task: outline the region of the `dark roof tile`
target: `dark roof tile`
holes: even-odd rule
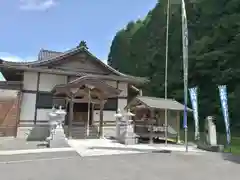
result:
[[[38,54],[38,61],[46,60],[47,59],[56,57],[64,53],[50,50],[41,49],[39,53]]]
[[[173,99],[167,99],[154,97],[144,96],[138,96],[134,99],[139,101],[145,105],[150,108],[163,109],[174,110],[178,110],[183,111],[184,109],[184,105],[180,103]],[[188,111],[192,111],[189,107],[188,110]]]

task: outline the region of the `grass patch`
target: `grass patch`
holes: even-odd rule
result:
[[[240,154],[240,137],[232,137],[231,142],[231,143],[230,147],[225,148],[224,152],[231,152],[233,154]]]
[[[236,154],[240,155],[240,134],[235,132],[233,133],[232,134],[231,143],[230,147],[226,147],[224,150],[224,152],[231,152],[232,154]],[[219,145],[226,145],[227,143],[226,139],[226,134],[224,133],[217,133],[217,141]],[[188,134],[188,142],[195,142],[194,137],[194,133],[193,131],[189,131]],[[202,132],[200,132],[200,142],[205,142],[206,140],[206,134]],[[184,133],[183,129],[180,133],[180,139],[183,140],[184,140]]]

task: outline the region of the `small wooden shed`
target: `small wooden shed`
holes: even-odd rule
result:
[[[134,121],[135,129],[135,133],[139,135],[140,137],[151,138],[155,137],[160,139],[165,137],[165,129],[167,129],[167,138],[177,138],[179,141],[180,131],[180,117],[181,111],[184,111],[184,105],[180,103],[173,99],[167,99],[154,97],[144,96],[136,96],[133,100],[129,102],[125,109],[129,109],[135,114]],[[167,114],[167,127],[165,124],[165,110]],[[192,111],[191,109],[187,108],[188,111]]]

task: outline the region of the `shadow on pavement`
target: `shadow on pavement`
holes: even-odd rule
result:
[[[153,153],[170,153],[173,151],[167,150],[163,150],[147,149],[132,148],[128,148],[114,147],[96,147],[92,146],[94,147],[89,147],[89,149],[93,149],[106,150],[113,150],[128,151],[134,151],[138,152]]]
[[[230,161],[234,163],[240,164],[240,156],[238,155],[234,155],[230,153],[222,153],[222,156],[224,160]]]

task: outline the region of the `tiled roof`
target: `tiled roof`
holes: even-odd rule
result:
[[[59,55],[64,54],[62,52],[58,52],[50,50],[41,49],[38,55],[38,61],[46,60],[47,59],[59,56]]]
[[[9,66],[15,66],[15,68],[18,68],[23,67],[21,68],[29,67],[37,69],[37,68],[41,68],[39,66],[54,62],[60,61],[69,56],[76,53],[80,52],[84,52],[88,55],[94,58],[97,64],[98,62],[99,64],[115,74],[115,75],[120,76],[124,78],[136,79],[138,81],[144,83],[149,82],[147,81],[149,80],[144,77],[136,77],[122,73],[120,72],[108,65],[103,62],[95,56],[85,48],[83,47],[78,47],[74,48],[64,52],[59,52],[41,49],[38,56],[38,60],[31,62],[10,62],[2,60],[1,61],[2,66],[8,67]],[[63,71],[65,70],[60,70]]]
[[[135,83],[142,83],[146,81],[144,78],[138,77],[125,76],[111,75],[91,74],[82,72],[78,72],[69,70],[55,69],[42,68],[34,67],[34,68],[26,66],[20,66],[6,65],[0,64],[0,68],[2,68],[16,70],[16,69],[25,71],[34,72],[38,72],[54,74],[64,75],[82,77],[80,76],[91,75],[98,77],[99,79],[106,80],[112,80]]]
[[[52,92],[57,92],[60,88],[60,92],[64,88],[71,88],[76,87],[78,88],[84,86],[92,86],[94,90],[95,88],[101,90],[101,92],[109,98],[110,97],[115,97],[119,95],[121,91],[122,90],[120,90],[109,85],[105,82],[100,79],[96,76],[92,75],[87,75],[80,77],[72,81],[67,84],[57,85],[53,88]],[[68,91],[66,90],[65,90],[66,92]]]
[[[173,99],[167,99],[154,97],[144,96],[137,96],[135,100],[133,101],[137,100],[144,104],[146,106],[150,108],[163,109],[174,110],[178,110],[183,111],[184,109],[184,105],[180,103]],[[192,110],[188,108],[189,112],[190,111]]]

